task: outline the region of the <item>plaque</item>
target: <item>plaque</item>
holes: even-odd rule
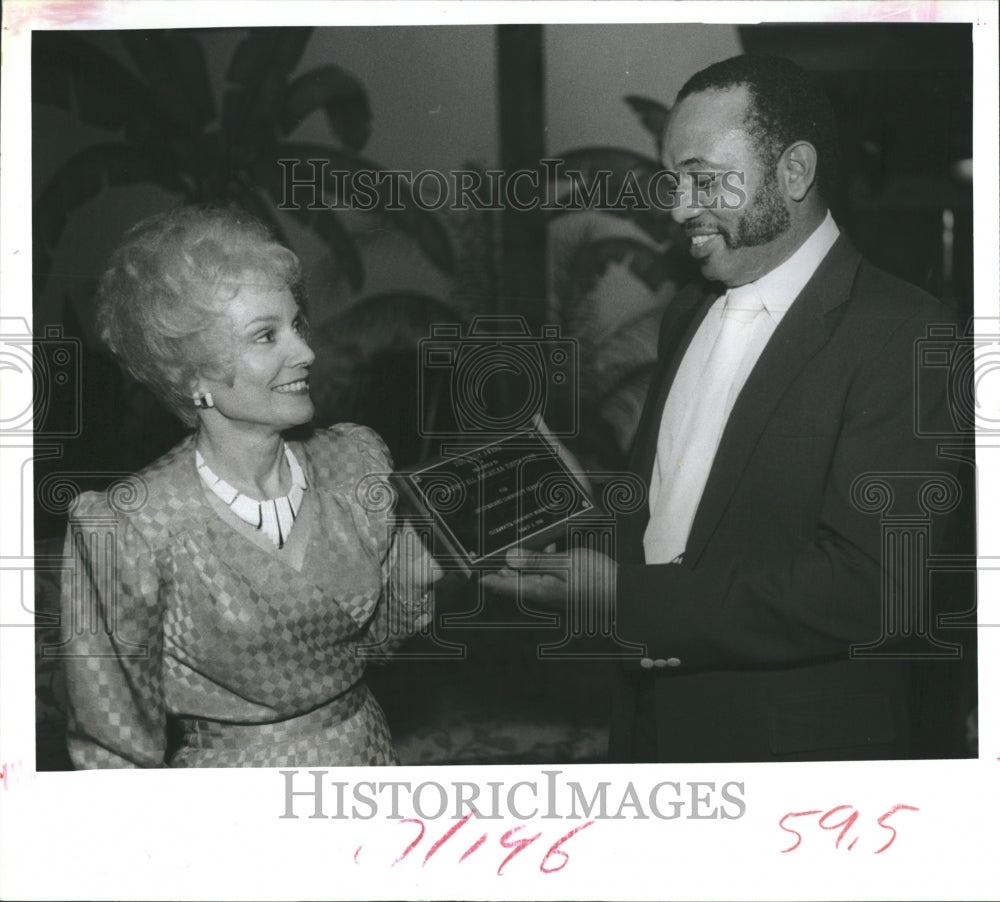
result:
[[[519,545],[537,549],[563,536],[568,520],[598,512],[580,478],[571,471],[558,445],[535,428],[476,447],[450,446],[435,460],[392,474],[392,481],[399,494],[402,514],[413,513],[430,520],[435,534],[434,556],[442,563],[465,571],[503,566],[505,551]]]

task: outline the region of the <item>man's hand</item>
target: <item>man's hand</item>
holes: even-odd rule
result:
[[[579,606],[594,605],[601,608],[613,606],[617,566],[614,560],[598,551],[582,548],[574,548],[566,552],[534,552],[514,548],[506,554],[507,568],[481,576],[481,584],[501,594],[512,595],[553,608],[563,609],[568,604]]]

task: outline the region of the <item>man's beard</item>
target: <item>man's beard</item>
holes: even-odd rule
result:
[[[791,226],[791,217],[779,191],[776,176],[772,170],[758,188],[743,214],[738,221],[735,236],[727,229],[722,232],[727,248],[733,250],[745,247],[756,247],[769,243],[788,231]]]

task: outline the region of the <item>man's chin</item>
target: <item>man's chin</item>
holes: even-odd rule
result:
[[[706,280],[716,282],[725,282],[726,276],[726,268],[720,265],[720,261],[714,260],[712,256],[698,261],[697,261],[702,275]]]

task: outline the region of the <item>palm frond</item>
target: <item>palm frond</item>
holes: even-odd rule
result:
[[[666,186],[659,175],[663,168],[655,158],[624,148],[598,146],[575,149],[559,155],[563,163],[563,178],[559,193],[559,208],[551,213],[554,218],[570,215],[583,209],[600,210],[631,221],[639,226],[657,242],[665,240],[671,232],[671,219],[667,208]]]
[[[623,99],[637,115],[645,130],[653,137],[658,159],[662,157],[662,145],[663,135],[670,110],[668,106],[654,99],[637,95],[628,95]]]
[[[313,209],[303,206],[299,206],[286,211],[304,226],[313,231],[327,246],[331,255],[335,258],[344,277],[353,290],[360,290],[364,283],[364,266],[356,243],[334,211],[325,209]]]
[[[222,130],[234,147],[249,143],[259,144],[263,135],[276,135],[282,118],[287,78],[298,64],[311,34],[312,28],[271,28],[251,29],[236,48],[226,73],[227,88],[223,98],[221,118]]]
[[[329,64],[309,71],[292,81],[286,89],[281,127],[284,134],[289,134],[313,111],[322,108],[332,131],[346,147],[356,151],[361,150],[367,142],[371,131],[371,111],[366,93],[359,80],[339,66]]]
[[[183,31],[161,30],[121,31],[121,41],[156,101],[158,110],[175,129],[186,135],[197,135],[216,118],[216,109],[202,44],[191,34]]]
[[[139,133],[160,132],[158,110],[155,96],[140,79],[106,52],[82,38],[62,32],[36,31],[33,36],[32,95],[33,102],[54,106],[76,114],[83,124],[115,131],[128,130],[133,134]]]
[[[60,167],[43,189],[33,207],[34,262],[36,274],[43,279],[48,274],[51,255],[70,215],[79,207],[109,187],[147,183],[153,183],[169,191],[183,195],[187,186],[169,169],[164,168],[159,161],[140,148],[117,142],[104,142],[87,147],[76,154]]]

